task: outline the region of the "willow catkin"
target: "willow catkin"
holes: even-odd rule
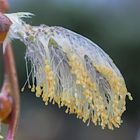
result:
[[[21,18],[25,18],[33,15],[30,13],[16,13],[12,14],[5,14],[12,22],[9,32],[5,40],[3,48],[5,48],[8,42],[13,39],[18,39],[22,41],[26,46],[26,52],[25,56],[26,64],[27,76],[27,80],[23,87],[23,91],[26,83],[33,93],[34,91],[37,97],[41,97],[47,106],[48,102],[57,103],[59,107],[67,106],[66,113],[72,114],[76,114],[77,118],[79,118],[88,123],[91,121],[95,124],[101,125],[102,128],[108,127],[109,129],[113,129],[114,126],[119,127],[122,121],[121,120],[122,113],[125,111],[125,98],[127,94],[132,101],[131,93],[128,93],[124,80],[120,72],[113,62],[111,58],[100,48],[94,43],[88,39],[82,36],[67,29],[61,27],[55,26],[50,27],[45,25],[36,26],[32,26],[25,23]],[[31,62],[31,67],[29,71],[27,62]]]

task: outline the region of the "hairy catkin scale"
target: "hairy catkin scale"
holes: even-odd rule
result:
[[[66,113],[72,114],[76,114],[77,118],[79,118],[88,123],[91,121],[95,124],[101,125],[102,128],[108,127],[109,129],[113,129],[115,127],[119,127],[122,121],[121,120],[122,113],[125,111],[125,98],[127,94],[132,101],[131,94],[127,92],[124,80],[120,72],[111,59],[106,53],[95,44],[86,38],[82,36],[64,28],[55,26],[56,27],[51,27],[44,25],[36,26],[32,26],[28,25],[20,19],[23,17],[29,17],[33,14],[27,13],[17,13],[13,14],[8,14],[6,15],[13,23],[10,28],[5,44],[12,39],[19,39],[27,46],[25,58],[26,62],[27,76],[27,80],[23,87],[24,88],[27,83],[32,92],[35,92],[37,97],[41,97],[47,106],[48,102],[57,103],[59,107],[67,106]],[[31,63],[31,67],[29,70],[27,64],[29,62]]]

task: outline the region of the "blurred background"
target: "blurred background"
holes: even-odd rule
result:
[[[51,105],[45,106],[42,100],[38,98],[36,98],[34,94],[29,92],[27,88],[24,93],[21,93],[21,112],[19,126],[17,136],[17,140],[140,140],[140,78],[140,9],[140,0],[70,0],[41,0],[37,1],[33,0],[9,0],[11,8],[10,12],[18,12],[22,11],[31,12],[37,15],[27,22],[33,25],[45,24],[50,25],[58,25],[67,28],[76,32],[90,39],[99,45],[104,51],[108,53],[120,70],[126,80],[126,84],[134,99],[132,102],[127,100],[127,111],[123,115],[123,123],[120,128],[113,131],[107,130],[108,129],[103,130],[99,127],[91,123],[88,127],[82,121],[78,119],[73,115],[69,115],[65,114],[65,108],[58,109],[57,105]],[[13,43],[17,69],[20,87],[22,87],[26,79],[25,62],[24,63],[25,46],[18,41],[14,41]],[[2,48],[0,48],[0,85],[2,84],[3,76]]]

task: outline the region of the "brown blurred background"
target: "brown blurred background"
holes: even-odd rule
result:
[[[140,140],[140,93],[139,95],[140,87],[140,18],[140,0],[70,0],[41,0],[37,1],[33,0],[9,0],[11,8],[11,12],[18,12],[22,11],[31,12],[37,15],[27,22],[33,25],[45,24],[50,25],[57,25],[65,27],[83,35],[87,37],[96,43],[111,56],[115,63],[118,67],[125,78],[128,89],[132,94],[134,99],[131,103],[127,98],[127,110],[123,116],[123,123],[120,128],[113,131],[107,130],[103,130],[99,127],[95,126],[91,123],[89,127],[80,120],[76,119],[75,115],[68,115],[64,113],[65,108],[60,109],[55,105],[51,105],[45,106],[42,100],[35,97],[34,93],[30,93],[27,88],[24,93],[21,93],[21,113],[19,126],[17,136],[17,140]],[[13,43],[17,69],[18,74],[19,78],[20,88],[23,85],[26,79],[25,62],[24,63],[25,46],[18,41],[14,41]],[[2,49],[0,49],[0,85],[2,84],[3,74],[3,68],[1,54],[2,56]]]

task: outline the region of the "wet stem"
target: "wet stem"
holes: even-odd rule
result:
[[[12,49],[12,45],[10,44],[9,44],[6,49],[5,53],[3,54],[4,66],[4,81],[2,89],[0,94],[3,95],[1,94],[5,95],[6,98],[10,97],[12,101],[11,106],[8,107],[11,108],[12,108],[10,115],[7,116],[2,122],[6,123],[8,126],[8,130],[6,138],[6,140],[14,140],[15,135],[17,127],[19,115],[20,107],[20,103],[19,90],[17,76],[16,71],[14,58]],[[4,12],[5,11],[9,8],[9,6],[6,0],[0,0],[0,12]],[[2,32],[0,29],[0,33]],[[1,101],[0,104],[2,103]],[[2,22],[1,20],[0,22]],[[8,97],[7,95],[8,93]]]

